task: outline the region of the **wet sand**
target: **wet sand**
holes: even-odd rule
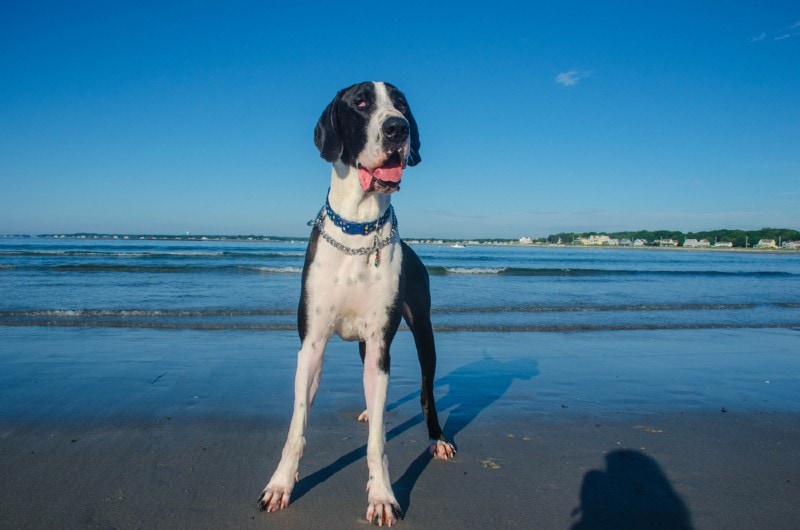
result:
[[[410,335],[402,331],[395,342],[387,424],[388,450],[395,493],[406,514],[398,528],[490,527],[583,528],[793,528],[800,514],[800,332],[793,330],[670,331],[563,333],[439,333],[438,401],[444,429],[460,450],[453,462],[432,461],[426,451],[427,440],[417,402],[418,371]],[[354,421],[364,402],[356,346],[335,340],[329,348],[320,393],[310,419],[306,451],[290,509],[274,514],[258,512],[256,500],[277,462],[288,425],[297,337],[292,333],[217,332],[54,328],[46,334],[28,329],[3,328],[0,335],[0,521],[8,528],[310,528],[365,528],[366,427]]]

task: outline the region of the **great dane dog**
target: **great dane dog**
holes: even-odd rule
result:
[[[325,347],[334,332],[345,340],[357,340],[363,365],[363,380],[366,409],[359,419],[369,421],[367,455],[369,475],[367,521],[392,526],[402,514],[390,484],[384,421],[390,366],[390,345],[403,317],[413,334],[421,369],[421,404],[430,438],[430,453],[437,459],[452,459],[456,449],[442,434],[435,406],[433,391],[436,355],[430,316],[430,295],[428,273],[417,255],[399,238],[396,219],[390,201],[390,194],[398,190],[404,168],[420,163],[418,128],[405,97],[397,88],[385,82],[363,82],[339,91],[321,115],[313,138],[322,158],[333,164],[331,182],[326,203],[313,224],[303,270],[297,322],[302,345],[298,353],[293,414],[280,462],[258,501],[261,509],[271,512],[288,507],[305,441],[307,418],[319,385]]]

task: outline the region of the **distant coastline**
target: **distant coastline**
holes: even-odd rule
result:
[[[517,239],[505,238],[482,238],[474,239],[452,238],[403,238],[408,244],[448,245],[456,247],[467,246],[498,245],[533,247],[606,248],[628,248],[721,251],[800,251],[800,232],[792,229],[781,229],[766,228],[752,231],[722,230],[684,234],[676,231],[647,231],[612,233],[607,232],[561,233],[541,238],[521,237]],[[121,241],[250,242],[308,242],[308,236],[296,237],[259,235],[186,234],[124,234],[79,232],[75,233],[17,234],[0,234],[0,238],[98,240]]]

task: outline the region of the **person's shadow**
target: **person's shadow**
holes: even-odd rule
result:
[[[573,511],[572,516],[580,515],[581,519],[573,525],[571,530],[616,529],[662,529],[679,530],[692,529],[690,513],[683,501],[673,488],[660,466],[653,458],[634,450],[617,450],[606,455],[606,471],[591,470],[584,477],[580,495],[580,506]]]
[[[446,387],[447,393],[436,400],[439,413],[450,410],[442,430],[448,439],[455,444],[455,437],[481,413],[505,394],[515,380],[528,380],[538,375],[538,362],[532,359],[515,359],[502,362],[485,355],[484,359],[463,366],[436,380],[435,386],[437,395]],[[315,487],[346,467],[366,456],[366,443],[344,455],[325,467],[303,478],[296,484],[292,494],[292,500],[296,501]],[[407,513],[411,503],[411,493],[417,481],[432,459],[426,443],[425,448],[402,475],[393,484],[393,490],[403,513]],[[389,441],[415,426],[423,423],[423,416],[421,411],[387,432],[386,436]],[[392,410],[407,402],[419,399],[419,392],[412,392],[388,405],[386,410]]]

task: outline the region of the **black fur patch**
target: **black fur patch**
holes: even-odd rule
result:
[[[301,284],[301,292],[298,307],[297,317],[298,331],[302,343],[307,333],[308,295],[306,288],[307,277],[309,269],[315,258],[316,250],[320,235],[317,226],[314,226],[311,233],[308,246],[306,252],[304,266],[302,271]]]

